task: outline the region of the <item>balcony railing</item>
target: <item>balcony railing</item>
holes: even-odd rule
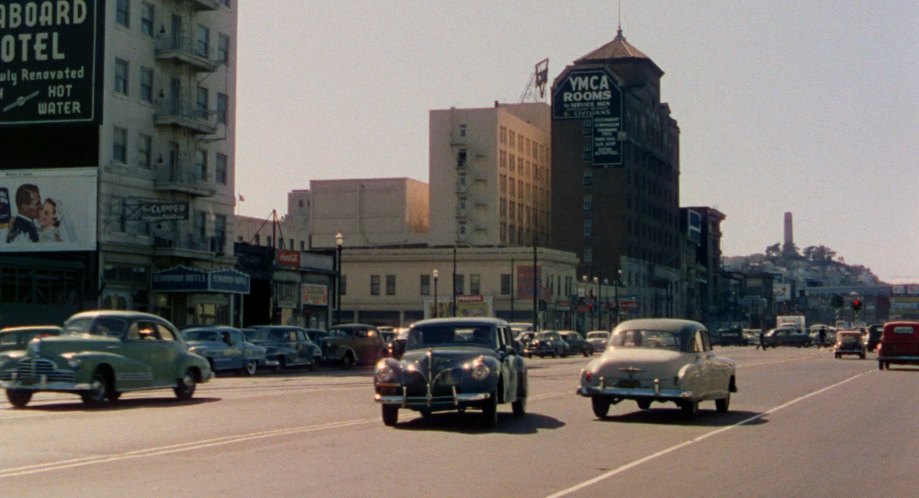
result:
[[[161,34],[156,39],[155,58],[163,60],[168,59],[187,64],[200,72],[214,72],[222,62],[215,58],[213,47],[199,47],[196,40],[188,36],[172,33],[174,34]]]
[[[219,7],[219,0],[186,0],[191,4],[194,9],[199,10],[217,10]]]
[[[198,234],[178,231],[172,232],[157,232],[153,239],[154,250],[157,254],[167,256],[188,256],[205,258],[224,253],[225,237],[215,235],[205,236]]]
[[[213,134],[217,131],[216,114],[209,110],[198,108],[186,100],[178,99],[161,99],[156,103],[154,119],[154,124],[160,126],[172,126],[181,127],[190,130],[194,133],[205,134]]]
[[[210,197],[215,195],[217,190],[216,184],[205,177],[197,167],[182,163],[174,164],[161,164],[157,165],[154,185],[157,190],[181,192],[197,196]]]

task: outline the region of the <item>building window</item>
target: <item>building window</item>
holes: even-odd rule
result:
[[[138,166],[149,170],[152,166],[152,136],[144,134],[139,134],[138,139]]]
[[[465,289],[464,280],[464,275],[460,274],[456,274],[454,282],[454,293],[458,295],[464,294],[464,287]]]
[[[425,296],[432,294],[430,288],[431,286],[431,275],[426,274],[422,274],[420,277],[420,295]]]
[[[222,93],[218,93],[217,98],[217,122],[220,124],[227,124],[228,106],[228,95]]]
[[[123,95],[128,95],[128,85],[129,81],[128,77],[129,73],[129,66],[128,62],[121,59],[116,59],[115,64],[115,70],[114,89],[115,93]]]
[[[220,0],[220,3],[224,6],[228,8],[230,7],[230,0]]]
[[[145,35],[152,37],[154,36],[154,26],[155,20],[154,16],[155,12],[154,7],[151,3],[144,1],[141,7],[141,32]]]
[[[459,167],[463,167],[466,165],[467,161],[467,153],[466,149],[459,149],[457,153],[457,157],[456,166]]]
[[[203,120],[207,120],[208,116],[208,89],[203,87],[198,86],[196,94],[196,113],[198,118]]]
[[[218,153],[216,155],[215,178],[218,184],[227,185],[227,165],[228,159],[225,154]]]
[[[477,295],[481,294],[481,274],[470,274],[470,294]]]
[[[583,179],[583,186],[591,186],[592,184],[592,169],[589,168],[584,170]]]
[[[215,217],[214,235],[217,240],[218,249],[221,249],[219,252],[222,252],[222,249],[224,242],[226,239],[226,233],[227,219],[226,215],[221,214],[217,214]]]
[[[197,28],[196,54],[201,57],[207,58],[209,55],[209,32],[211,30],[207,27],[202,25],[198,25]]]
[[[127,150],[128,142],[126,129],[118,127],[114,127],[113,138],[113,160],[120,163],[127,164]]]
[[[372,296],[376,296],[380,295],[380,275],[370,275],[370,293]]]
[[[217,60],[225,64],[229,64],[229,49],[230,39],[227,35],[219,34],[218,37],[217,56]]]
[[[499,130],[499,140],[501,144],[506,144],[507,142],[507,132],[506,128],[507,127],[501,126]]]
[[[585,237],[590,237],[592,234],[592,219],[584,219],[583,233]]]
[[[583,259],[584,263],[590,263],[593,261],[592,254],[592,246],[586,244],[583,248]]]
[[[207,226],[206,219],[207,221],[207,212],[202,210],[198,210],[195,214],[194,219],[194,231],[198,237],[198,241],[204,241],[207,234],[206,230]]]
[[[394,296],[396,293],[396,275],[386,275],[386,295],[390,296]]]
[[[462,137],[466,137],[466,131],[467,129],[465,124],[460,124],[459,127],[459,136]]]
[[[588,193],[585,193],[583,199],[583,210],[586,211],[591,211],[592,209],[592,195]]]
[[[339,293],[342,297],[343,296],[347,294],[347,280],[346,275],[342,274],[341,276],[340,274],[339,287]]]
[[[207,151],[203,149],[197,149],[195,156],[195,172],[197,176],[196,180],[202,182],[207,181]]]
[[[153,102],[153,77],[154,73],[152,68],[140,67],[140,76],[139,80],[140,85],[139,92],[140,99],[142,102],[151,103]]]
[[[513,150],[516,146],[516,134],[514,131],[510,131],[509,136],[509,147]]]
[[[511,274],[501,274],[500,279],[500,294],[504,296],[509,296],[511,293],[511,284],[512,280],[511,278]]]
[[[117,0],[115,9],[116,13],[115,20],[116,18],[116,23],[125,27],[129,27],[130,11],[130,4],[129,0]]]

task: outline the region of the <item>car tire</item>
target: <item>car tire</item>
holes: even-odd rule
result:
[[[426,409],[421,409],[423,410],[419,410],[421,417],[425,419],[430,418],[433,414],[432,410]]]
[[[13,407],[18,408],[24,408],[31,400],[33,393],[32,391],[16,389],[6,389],[6,395],[8,400]]]
[[[257,372],[257,360],[247,360],[242,370],[243,374],[247,376],[254,376]]]
[[[382,415],[382,419],[385,426],[395,426],[398,421],[398,415],[399,407],[392,405],[383,405],[381,408]]]
[[[862,360],[864,360],[866,357],[867,356],[863,353],[859,355],[859,358]]]
[[[489,398],[482,403],[482,426],[487,429],[494,429],[497,425],[498,417],[497,413],[498,399],[498,391],[494,390]]]
[[[652,400],[644,399],[638,399],[640,400],[636,400],[638,407],[642,410],[646,410],[650,409],[651,401]]]
[[[278,356],[278,360],[277,364],[274,368],[275,373],[279,373],[286,369],[287,365],[286,358],[282,355]]]
[[[725,413],[728,412],[730,404],[730,392],[724,398],[716,399],[715,402],[716,406],[716,410],[721,413]]]
[[[80,393],[83,404],[89,407],[95,407],[99,406],[105,402],[106,396],[110,390],[110,380],[105,371],[98,369],[94,372],[90,385],[90,389],[84,391]]]
[[[588,357],[592,354],[589,351],[585,350],[581,352],[582,353],[584,357]]]
[[[348,351],[342,358],[341,362],[341,366],[343,370],[348,370],[352,368],[354,364],[354,360],[353,355]]]
[[[610,405],[610,400],[605,396],[600,395],[596,396],[591,396],[591,403],[593,412],[596,417],[603,419],[607,418],[608,413]]]
[[[684,418],[688,419],[692,419],[696,417],[698,413],[698,408],[699,402],[694,400],[687,400],[682,402],[680,407]]]
[[[836,359],[840,359],[841,357],[842,356],[838,353],[837,353],[834,355]]]
[[[190,369],[187,369],[181,378],[177,382],[174,392],[178,400],[184,401],[192,399],[193,396],[196,389],[197,379],[194,372]]]

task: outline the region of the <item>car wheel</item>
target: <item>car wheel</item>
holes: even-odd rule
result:
[[[257,360],[247,360],[245,364],[243,369],[243,373],[248,376],[254,376],[257,371]]]
[[[431,410],[427,409],[421,409],[423,410],[419,410],[420,415],[424,418],[426,419],[431,417],[433,413]]]
[[[482,407],[482,424],[484,428],[491,429],[497,427],[497,407],[498,403],[497,394],[497,390],[494,390],[488,399],[483,402]]]
[[[863,353],[859,355],[859,358],[863,360],[866,358],[866,355]]]
[[[651,401],[652,400],[642,399],[638,399],[640,400],[636,400],[638,407],[642,410],[646,410],[650,409]]]
[[[884,363],[879,361],[878,364],[879,371],[880,370],[884,370]]]
[[[533,357],[533,354],[527,354],[526,357],[530,359],[534,358]]]
[[[595,416],[602,419],[606,418],[609,410],[610,404],[610,400],[605,396],[593,396],[591,399],[592,409]]]
[[[557,358],[558,356],[558,352],[556,350],[552,350],[554,351],[551,354],[552,358]]]
[[[694,418],[698,413],[698,401],[692,400],[686,400],[688,401],[683,401],[680,407],[683,414],[685,418],[690,419]]]
[[[583,351],[582,352],[583,356],[586,357],[590,356],[591,353],[589,351],[585,350]]]
[[[192,398],[196,388],[197,379],[194,373],[191,369],[188,369],[179,380],[174,390],[177,399],[184,401]]]
[[[108,377],[104,371],[100,370],[96,370],[94,373],[88,390],[81,392],[81,398],[84,405],[92,407],[101,405],[105,401],[107,392],[110,392]]]
[[[315,371],[320,361],[320,357],[314,357],[311,362],[307,367],[309,371]]]
[[[526,414],[526,410],[527,400],[526,396],[518,397],[512,404],[512,412],[515,417],[521,417]]]
[[[342,357],[341,364],[342,368],[346,370],[351,369],[354,364],[354,356],[349,352]]]
[[[716,404],[716,410],[721,413],[724,413],[728,412],[730,404],[730,392],[723,398],[715,400]]]
[[[382,419],[385,426],[394,426],[397,424],[399,407],[392,405],[382,405]]]
[[[276,373],[277,372],[280,372],[286,369],[287,365],[286,358],[283,356],[278,356],[278,362],[274,369]]]
[[[6,394],[8,401],[16,408],[23,408],[30,402],[32,395],[32,391],[15,389],[7,389]]]
[[[836,359],[840,359],[841,357],[842,356],[838,353],[837,353],[834,355]]]

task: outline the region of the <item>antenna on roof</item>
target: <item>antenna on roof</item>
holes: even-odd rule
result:
[[[548,57],[537,63],[525,90],[521,95],[520,102],[540,102],[544,98],[546,85],[548,80]]]
[[[621,5],[622,1],[620,0],[618,2],[618,9],[617,30],[617,38],[622,38],[621,14]]]

